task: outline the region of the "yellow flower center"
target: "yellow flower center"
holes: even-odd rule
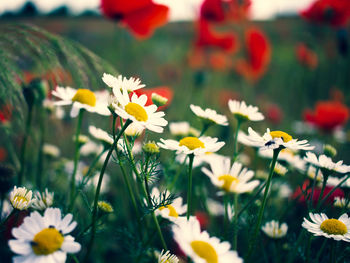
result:
[[[273,139],[277,138],[281,138],[283,141],[284,142],[288,142],[292,140],[294,138],[288,134],[282,131],[271,131],[270,134]]]
[[[148,120],[148,116],[146,111],[143,107],[136,103],[130,102],[125,107],[125,111],[129,114],[133,116],[138,121],[146,122]]]
[[[76,93],[72,99],[72,101],[76,102],[80,102],[80,103],[88,105],[94,107],[96,104],[96,98],[95,94],[91,91],[87,89],[78,89]]]
[[[238,183],[239,181],[237,177],[227,174],[225,174],[218,177],[219,182],[220,181],[224,181],[224,183],[222,187],[224,190],[229,192],[231,187],[232,183]]]
[[[162,210],[166,208],[170,211],[169,212],[168,216],[174,217],[178,217],[178,214],[175,208],[171,205],[169,205],[165,206],[159,207],[159,210]]]
[[[22,200],[22,202],[26,202],[30,201],[26,198],[22,196],[16,195],[18,196],[15,196],[13,200],[14,200],[14,203],[18,202],[19,204]]]
[[[31,244],[33,250],[36,255],[48,255],[60,249],[64,240],[63,236],[57,229],[53,228],[45,228],[34,236],[34,238]]]
[[[320,229],[324,232],[328,234],[338,235],[342,235],[346,234],[348,230],[347,229],[346,225],[342,222],[336,219],[328,219],[324,221],[323,221],[321,225],[320,224]]]
[[[212,245],[204,241],[192,241],[191,244],[191,246],[194,251],[197,255],[205,260],[206,260],[207,263],[218,263],[218,256],[215,250]]]
[[[179,146],[186,146],[189,150],[193,150],[199,148],[204,148],[205,146],[203,142],[197,138],[195,137],[185,137],[179,141]]]

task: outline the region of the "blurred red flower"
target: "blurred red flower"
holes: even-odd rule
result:
[[[209,216],[204,212],[200,211],[196,211],[195,214],[196,219],[199,221],[201,229],[206,229],[208,226],[210,222],[209,221]]]
[[[310,185],[310,181],[309,180],[305,180],[302,187],[298,187],[295,191],[292,196],[293,199],[295,199],[301,203],[305,204],[306,202],[306,197],[307,199],[311,198],[312,188]],[[339,188],[338,188],[329,196],[325,202],[327,204],[332,204],[334,201],[335,197],[344,197],[344,191]],[[313,205],[316,205],[321,194],[321,188],[317,187],[315,187],[314,192],[312,197],[312,201]],[[322,196],[323,199],[334,187],[332,187],[326,186]],[[307,194],[303,194],[302,192],[306,193]]]
[[[9,123],[12,117],[12,106],[8,105],[3,105],[0,109],[0,124],[7,125],[5,124]]]
[[[256,81],[266,72],[268,65],[270,61],[271,53],[271,48],[268,40],[263,31],[257,28],[253,27],[247,30],[245,36],[245,43],[248,54],[248,60],[238,60],[235,66],[236,71],[248,80]]]
[[[220,51],[218,51],[211,53],[209,56],[209,64],[212,69],[219,71],[224,71],[230,68],[231,68],[232,60],[231,62],[231,57],[229,56],[224,52]]]
[[[164,86],[159,86],[161,87],[150,88],[146,88],[133,91],[139,96],[143,94],[145,94],[146,95],[148,99],[147,98],[146,106],[153,104],[152,99],[152,94],[155,93],[159,95],[168,99],[167,103],[163,106],[161,106],[157,109],[159,110],[163,110],[171,104],[173,97],[173,91],[170,87]]]
[[[7,152],[5,148],[1,147],[0,148],[0,162],[6,161],[5,160],[7,157]]]
[[[311,69],[315,69],[318,65],[318,57],[316,53],[305,45],[304,43],[299,43],[296,47],[296,55],[298,60],[300,64],[305,66]]]
[[[195,46],[200,48],[203,47],[215,47],[219,48],[228,52],[233,52],[237,50],[237,45],[236,38],[235,34],[231,33],[219,33],[214,31],[210,26],[209,22],[203,19],[202,18],[199,22],[199,29],[197,37],[197,39],[195,42]]]
[[[101,9],[103,14],[109,18],[119,21],[127,25],[135,36],[140,39],[149,37],[157,27],[159,27],[167,23],[168,19],[169,8],[167,6],[153,3],[152,0],[101,0]]]
[[[235,100],[241,100],[241,98],[240,94],[230,89],[223,89],[219,91],[218,98],[218,102],[220,106],[224,109],[227,109],[228,107],[228,102],[230,99]]]
[[[316,104],[316,107],[314,111],[308,109],[304,111],[304,120],[309,123],[314,125],[324,131],[329,132],[333,131],[336,128],[345,124],[349,118],[349,110],[347,106],[338,101],[321,101]]]
[[[276,104],[269,104],[267,107],[266,112],[266,116],[269,121],[275,124],[279,124],[282,121],[283,117],[283,113],[279,106]]]
[[[317,0],[312,3],[309,7],[301,12],[301,16],[307,20],[320,23],[328,24],[335,27],[340,27],[344,26],[349,23],[350,17],[350,0]]]
[[[200,18],[208,21],[219,22],[223,22],[225,19],[225,15],[224,10],[222,6],[222,0],[204,0],[200,8]]]

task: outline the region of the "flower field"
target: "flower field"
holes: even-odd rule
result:
[[[317,0],[299,14],[268,21],[252,21],[249,15],[250,1],[204,0],[194,22],[168,22],[168,7],[148,1],[101,0],[101,16],[1,18],[0,23],[0,177],[0,262],[76,262],[232,263],[237,262],[350,262],[350,177],[349,88],[350,84],[349,39],[350,5],[343,0]]]

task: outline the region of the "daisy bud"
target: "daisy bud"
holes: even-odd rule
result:
[[[158,154],[160,152],[159,149],[159,148],[154,141],[150,141],[146,143],[145,143],[142,148],[145,153],[151,155]]]
[[[323,150],[324,150],[324,154],[329,157],[332,158],[336,156],[337,152],[337,151],[332,145],[326,144],[328,145],[324,145]]]
[[[113,213],[114,210],[112,206],[109,202],[103,201],[99,201],[98,203],[98,207],[101,212],[106,213]]]
[[[152,101],[157,107],[164,106],[168,101],[168,99],[167,98],[160,95],[156,93],[152,93],[151,99],[152,97]]]

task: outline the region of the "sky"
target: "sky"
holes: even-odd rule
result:
[[[282,13],[295,13],[307,7],[313,0],[252,0],[253,4],[251,14],[253,19],[260,20],[271,19]],[[68,6],[72,13],[78,14],[86,10],[98,10],[100,0],[31,0],[41,12],[45,13],[49,12],[58,7],[64,5]],[[181,20],[190,20],[197,16],[200,4],[204,0],[155,0],[153,1],[170,6],[170,20],[174,21]],[[21,8],[27,0],[0,0],[0,14],[7,11],[15,11]]]

